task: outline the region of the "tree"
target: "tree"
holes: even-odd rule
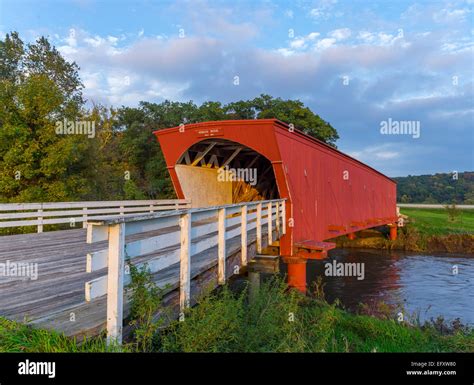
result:
[[[87,137],[76,135],[58,135],[55,130],[57,120],[73,119],[82,113],[82,88],[75,63],[68,63],[62,58],[57,50],[51,47],[45,38],[41,38],[34,44],[25,45],[14,31],[0,42],[0,179],[0,201],[47,201],[76,199],[88,191],[87,180],[80,174],[87,169],[88,161],[85,156],[88,145]]]
[[[86,110],[77,64],[66,61],[45,37],[41,37],[34,43],[25,45],[16,32],[12,32],[0,41],[0,201],[23,201],[100,200],[118,199],[167,198],[175,196],[162,153],[153,131],[158,129],[205,121],[235,119],[257,119],[276,118],[293,125],[308,134],[333,145],[338,137],[336,130],[298,100],[284,100],[267,95],[261,95],[255,99],[232,102],[225,105],[215,101],[207,101],[198,106],[193,102],[174,102],[166,100],[161,103],[140,102],[138,108],[122,107],[117,109],[98,105]],[[78,121],[93,122],[95,130],[93,137],[57,131],[57,124],[62,122],[73,123]]]
[[[262,95],[251,102],[258,112],[257,119],[275,118],[287,123],[291,123],[298,129],[309,135],[325,142],[335,147],[335,142],[339,137],[336,130],[328,123],[315,114],[299,100],[283,100],[279,98],[275,99],[268,95]]]

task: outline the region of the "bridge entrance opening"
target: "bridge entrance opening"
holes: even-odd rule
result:
[[[202,207],[279,198],[277,185],[272,165],[269,160],[252,149],[232,141],[216,138],[210,138],[195,144],[186,150],[178,160],[175,166],[175,170],[185,198],[191,200],[193,207]]]

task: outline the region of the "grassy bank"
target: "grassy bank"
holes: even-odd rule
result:
[[[117,351],[119,347],[107,347],[104,338],[99,337],[88,340],[77,340],[73,338],[69,338],[60,333],[52,331],[37,329],[0,317],[0,352],[46,352],[50,353],[63,352],[96,352]]]
[[[474,234],[474,210],[470,209],[458,209],[458,216],[450,217],[448,211],[445,209],[427,209],[405,208],[400,209],[401,214],[407,215],[409,219],[409,224],[421,234],[428,235],[438,235],[461,234]]]
[[[337,239],[336,242],[339,247],[346,247],[369,248],[392,249],[412,251],[445,252],[474,253],[474,210],[458,210],[451,214],[445,209],[428,209],[402,208],[400,213],[409,217],[404,227],[398,229],[398,239],[395,241],[388,241],[386,234],[371,230],[360,232],[358,238],[352,241],[348,240],[345,236]]]
[[[163,352],[387,352],[474,352],[474,333],[457,324],[450,328],[440,322],[422,325],[406,316],[404,323],[394,319],[393,309],[385,305],[378,306],[376,311],[361,307],[361,314],[350,314],[336,304],[330,305],[321,297],[321,290],[306,297],[295,291],[288,291],[286,285],[279,279],[263,285],[254,303],[249,304],[246,290],[236,293],[226,287],[199,300],[198,305],[188,310],[183,321],[177,321],[156,333],[148,351]],[[0,351],[49,352],[106,351],[103,339],[97,338],[78,347],[75,341],[51,332],[38,331],[3,319],[0,323]],[[135,342],[130,342],[123,347],[124,351],[142,351]]]

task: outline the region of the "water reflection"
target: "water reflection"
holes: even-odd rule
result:
[[[432,317],[442,316],[447,320],[452,320],[459,317],[463,323],[474,326],[474,256],[452,254],[422,255],[414,253],[392,252],[377,250],[361,250],[338,249],[329,251],[329,259],[320,261],[309,261],[307,267],[308,286],[318,277],[322,275],[325,286],[326,299],[331,302],[338,298],[346,308],[353,310],[357,309],[359,303],[369,303],[382,300],[390,304],[401,304],[410,314],[418,313],[421,321],[428,320]],[[325,264],[334,259],[338,262],[365,264],[365,280],[359,280],[355,277],[325,277]]]

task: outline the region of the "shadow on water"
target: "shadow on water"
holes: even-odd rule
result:
[[[421,322],[442,316],[447,322],[460,317],[461,322],[470,326],[474,326],[474,256],[454,254],[423,255],[418,253],[413,253],[377,250],[345,249],[330,250],[328,260],[308,261],[307,270],[308,288],[318,276],[322,276],[325,287],[326,300],[333,302],[337,297],[347,309],[354,311],[358,309],[360,303],[370,304],[376,302],[383,301],[389,304],[400,305],[410,314],[418,314]],[[327,262],[333,264],[333,260],[344,263],[364,263],[364,279],[359,280],[356,276],[325,276]]]

